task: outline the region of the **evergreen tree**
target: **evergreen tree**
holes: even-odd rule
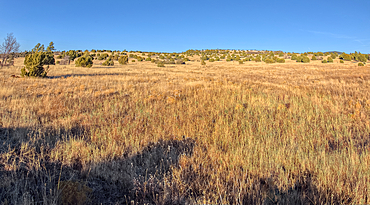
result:
[[[92,58],[89,54],[88,52],[85,52],[83,56],[77,59],[75,63],[76,67],[86,67],[91,68],[93,64],[93,62]]]
[[[21,70],[21,75],[22,77],[26,76],[33,77],[45,77],[47,76],[47,72],[44,68],[43,66],[46,61],[47,61],[48,57],[48,53],[44,51],[44,46],[39,43],[38,43],[32,50],[28,55],[26,55],[24,62],[25,68],[24,66]]]
[[[124,55],[120,57],[118,61],[120,64],[124,65],[128,63],[128,56],[126,55]]]

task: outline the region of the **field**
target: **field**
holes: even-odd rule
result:
[[[285,63],[267,64],[263,62],[246,61],[242,64],[221,60],[200,65],[200,56],[195,55],[185,64],[167,64],[162,68],[148,61],[138,62],[129,61],[128,65],[101,66],[96,59],[92,68],[83,68],[72,65],[52,65],[47,78],[17,78],[23,65],[24,58],[16,58],[14,66],[0,69],[0,195],[0,203],[6,204],[239,204],[370,204],[370,65],[360,66],[352,61],[323,63],[319,60],[308,63],[298,63],[287,58]]]

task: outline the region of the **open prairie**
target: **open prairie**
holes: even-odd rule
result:
[[[370,64],[361,67],[352,61],[324,63],[319,60],[301,64],[286,58],[286,63],[243,62],[219,60],[201,65],[200,56],[192,55],[185,64],[166,64],[162,68],[149,61],[132,62],[131,57],[127,65],[120,65],[116,60],[114,66],[103,66],[96,60],[91,68],[75,67],[74,63],[67,65],[51,65],[47,78],[17,78],[23,65],[24,58],[16,58],[13,66],[0,69],[0,176],[0,202],[4,204],[236,204],[370,204]]]

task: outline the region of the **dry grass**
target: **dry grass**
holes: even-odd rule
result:
[[[112,68],[95,65],[91,68],[76,68],[72,66],[52,66],[48,79],[24,78],[10,78],[12,74],[19,75],[22,59],[17,59],[14,67],[0,70],[0,137],[1,141],[0,148],[0,200],[6,204],[59,204],[76,198],[81,203],[124,204],[128,203],[171,204],[215,203],[230,204],[293,204],[297,203],[314,204],[370,203],[370,124],[370,79],[369,66],[359,67],[351,63],[320,64],[315,61],[308,64],[295,63],[289,60],[284,64],[271,64],[248,62],[240,65],[236,62],[214,62],[202,67],[198,61],[191,61],[184,65],[168,65],[162,69],[149,62],[138,62],[123,66],[117,64]]]

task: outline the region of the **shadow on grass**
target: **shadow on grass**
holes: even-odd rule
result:
[[[52,76],[48,76],[49,79],[56,79],[72,77],[85,77],[102,76],[134,76],[138,74],[136,73],[95,73],[93,74],[70,74],[64,75]]]
[[[183,155],[191,156],[196,145],[194,139],[188,138],[181,140],[161,140],[155,143],[149,143],[141,152],[128,154],[110,161],[88,165],[82,169],[77,159],[71,166],[65,166],[58,162],[52,162],[46,157],[35,160],[38,165],[28,166],[29,162],[17,156],[28,155],[19,151],[11,153],[6,160],[2,156],[0,167],[0,202],[12,204],[127,204],[133,203],[138,204],[192,204],[202,200],[216,191],[216,183],[211,173],[219,168],[210,165],[201,169],[193,169],[199,165],[195,164],[182,170],[182,183],[186,184],[188,191],[180,193],[178,183],[172,182],[172,167],[178,167],[179,158]],[[246,188],[242,189],[233,181],[225,179],[221,182],[228,197],[219,200],[218,203],[239,204],[336,204],[351,203],[351,198],[337,194],[329,190],[321,190],[313,183],[314,177],[311,172],[307,171],[296,177],[296,184],[287,190],[283,190],[274,185],[272,178],[260,178],[256,176],[248,176],[249,184]],[[26,128],[4,129],[0,128],[1,149],[0,154],[5,154],[9,146],[19,150],[22,143],[16,141],[27,142],[27,137],[35,133]],[[70,136],[79,135],[86,132],[81,126],[67,130],[49,131],[49,136],[55,140],[48,139],[51,146],[64,136]],[[42,149],[37,150],[38,155],[49,150]],[[39,144],[35,142],[28,142],[30,146]],[[9,166],[13,163],[17,164],[16,168]],[[40,156],[28,156],[28,158],[36,158]],[[10,164],[8,159],[15,159]],[[13,137],[12,142],[6,141]],[[221,180],[223,173],[219,173]]]

